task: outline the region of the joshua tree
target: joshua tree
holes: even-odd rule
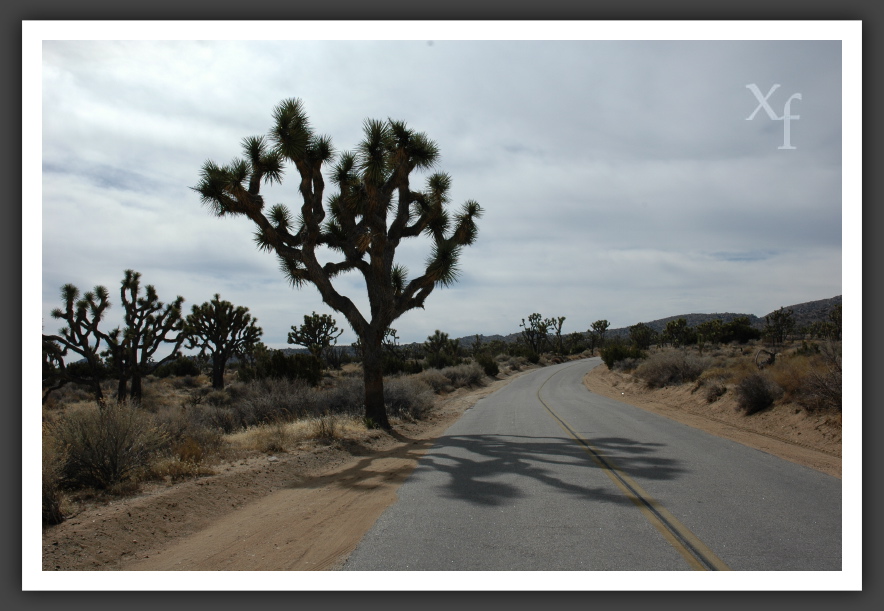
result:
[[[522,327],[521,338],[530,350],[535,354],[540,354],[544,349],[548,340],[548,334],[551,320],[542,318],[541,314],[537,313],[532,313],[528,318],[528,323],[523,318],[520,327]]]
[[[366,421],[369,425],[390,429],[384,401],[382,344],[385,332],[398,317],[411,309],[424,307],[426,299],[437,286],[449,286],[457,280],[460,250],[475,241],[478,229],[475,221],[483,212],[478,203],[469,200],[453,219],[446,208],[452,179],[445,173],[430,174],[424,191],[412,191],[410,181],[411,171],[432,168],[439,156],[438,146],[424,134],[411,130],[401,121],[366,120],[363,126],[364,138],[355,151],[341,153],[331,171],[331,179],[339,192],[326,201],[322,166],[334,157],[330,137],[314,133],[299,99],[284,99],[273,111],[274,123],[268,135],[243,139],[244,157],[222,167],[209,160],[203,165],[198,185],[193,188],[216,216],[244,215],[256,225],[255,239],[259,248],[277,254],[281,268],[294,287],[313,283],[328,306],[343,314],[362,343]],[[281,203],[267,209],[260,191],[263,184],[281,182],[286,162],[296,169],[301,205],[297,214]],[[405,266],[394,263],[395,250],[403,239],[426,235],[433,244],[423,272],[410,280]],[[332,281],[340,274],[353,271],[361,275],[367,289],[370,313],[361,313],[354,302],[335,288]]]
[[[562,333],[562,327],[566,317],[563,316],[554,318],[548,320],[549,325],[553,330],[555,334],[555,342],[557,354],[562,355],[564,351]]]
[[[449,339],[449,335],[436,329],[434,335],[428,336],[423,345],[427,358],[428,365],[433,368],[442,368],[456,363],[460,346],[458,340]]]
[[[597,340],[597,344],[600,348],[605,346],[605,336],[606,332],[610,326],[610,322],[605,319],[601,319],[592,323],[590,332]]]
[[[795,322],[793,316],[794,313],[792,309],[786,310],[783,306],[780,309],[771,313],[765,317],[765,326],[763,332],[765,338],[776,347],[782,346],[795,327]]]
[[[688,326],[686,319],[682,318],[668,321],[663,333],[665,340],[669,341],[673,347],[679,347],[686,346],[696,341],[696,335],[695,330]]]
[[[185,337],[181,332],[184,324],[181,309],[184,298],[179,296],[169,305],[160,301],[153,285],[147,285],[143,297],[141,293],[140,273],[126,269],[120,292],[124,313],[125,327],[116,328],[110,333],[97,332],[108,346],[106,354],[110,359],[118,378],[118,400],[122,400],[126,394],[127,380],[131,379],[130,397],[139,402],[142,396],[142,378],[150,373],[163,363],[176,357]],[[158,362],[152,357],[163,343],[174,344],[171,353]]]
[[[312,316],[304,315],[304,324],[299,328],[293,325],[288,335],[288,343],[306,347],[310,353],[322,362],[325,355],[330,347],[336,344],[338,337],[343,333],[343,329],[336,328],[336,320],[332,316],[325,314],[320,315],[313,311]]]
[[[184,328],[188,349],[200,347],[200,357],[211,356],[212,366],[212,386],[220,390],[224,385],[224,373],[227,362],[232,356],[241,357],[249,353],[258,345],[262,330],[249,313],[248,308],[241,306],[236,307],[228,301],[221,301],[219,294],[215,294],[213,299],[198,306],[194,304],[191,314],[187,316]]]
[[[65,307],[52,310],[51,317],[65,321],[66,327],[60,329],[58,335],[43,335],[44,364],[56,369],[63,379],[90,386],[97,402],[101,404],[104,400],[101,384],[103,365],[99,351],[101,340],[98,330],[98,326],[110,304],[106,288],[98,285],[90,292],[85,293],[81,299],[78,288],[72,284],[67,284],[62,287],[61,293]],[[80,355],[85,361],[85,376],[78,375],[65,366],[64,358],[70,352]],[[49,388],[42,398],[44,402],[53,388]],[[54,380],[52,386],[56,385],[59,380]]]
[[[653,342],[656,332],[644,323],[641,322],[629,327],[629,335],[631,340],[638,349],[647,350]]]

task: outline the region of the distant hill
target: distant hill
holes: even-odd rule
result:
[[[683,317],[691,328],[699,324],[710,320],[719,319],[726,323],[738,317],[744,317],[748,318],[752,326],[759,329],[763,328],[765,324],[764,316],[759,317],[753,314],[725,312],[727,313],[701,313],[681,314],[650,321],[637,321],[633,324],[643,322],[657,332],[663,331],[667,323]],[[825,321],[833,307],[842,303],[842,295],[831,298],[808,302],[784,307],[793,310],[796,327],[800,328],[817,321]],[[517,332],[505,336],[499,335],[488,336],[480,335],[483,343],[497,339],[509,342],[517,341],[521,334]],[[629,331],[628,327],[608,329],[606,337],[628,337]],[[475,335],[460,338],[461,345],[468,345],[473,343]]]
[[[636,321],[633,325],[642,322],[658,332],[662,332],[665,328],[667,323],[684,317],[689,327],[695,327],[703,322],[718,319],[725,323],[729,322],[738,317],[744,317],[748,318],[752,326],[759,329],[763,328],[765,324],[764,316],[760,317],[752,314],[725,312],[727,313],[701,313],[681,314],[650,321]],[[814,322],[827,320],[832,308],[842,303],[842,295],[831,298],[808,302],[784,307],[793,310],[796,327],[804,327]],[[518,340],[521,335],[520,331],[506,335],[487,335],[479,334],[481,343],[486,343],[497,340],[510,343]],[[628,337],[629,331],[628,327],[608,329],[606,336],[610,338],[617,337]],[[474,345],[476,334],[458,338],[462,347]],[[305,348],[287,348],[282,350],[287,354],[308,353]],[[423,342],[416,342],[412,344],[403,344],[403,346],[409,346]],[[350,346],[341,346],[346,348]]]
[[[682,314],[644,323],[656,331],[661,333],[669,322],[681,318],[685,319],[689,327],[694,327],[704,322],[719,319],[725,323],[729,322],[738,317],[747,317],[754,328],[761,329],[765,326],[765,316],[771,315],[772,311],[760,317],[752,314],[738,313]],[[814,322],[827,320],[832,308],[843,303],[840,295],[835,297],[788,306],[784,306],[786,310],[792,309],[796,328],[804,327]],[[608,337],[628,337],[629,329],[627,328],[609,329],[607,333]]]

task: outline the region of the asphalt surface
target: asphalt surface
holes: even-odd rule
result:
[[[601,361],[595,358],[539,369],[523,376],[479,402],[442,436],[399,490],[398,501],[381,516],[348,559],[342,570],[473,571],[675,571],[708,570],[772,571],[841,570],[841,480],[587,391],[581,378]]]

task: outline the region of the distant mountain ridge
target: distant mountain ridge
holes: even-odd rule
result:
[[[729,322],[739,317],[745,317],[749,319],[751,326],[762,330],[765,324],[764,316],[760,317],[752,314],[738,313],[690,313],[671,316],[651,321],[638,321],[634,323],[643,322],[657,332],[662,332],[668,322],[681,318],[685,319],[689,327],[695,327],[703,322],[719,319],[725,323]],[[842,304],[842,295],[831,298],[807,302],[783,307],[787,310],[792,309],[795,322],[797,327],[802,327],[818,321],[828,320],[829,312],[836,306]],[[481,343],[487,343],[493,341],[516,342],[521,336],[521,332],[516,332],[508,335],[487,335],[479,334]],[[606,334],[607,338],[620,337],[629,337],[629,327],[622,327],[608,330]],[[466,347],[474,344],[476,334],[458,338],[461,346]],[[309,352],[304,348],[287,348],[282,351],[288,354],[299,353],[303,354]],[[402,346],[412,346],[423,342],[413,342]],[[567,333],[575,332],[568,329]],[[586,334],[586,329],[580,332]]]
[[[765,321],[764,316],[769,316],[772,312],[760,317],[752,314],[727,312],[706,314],[700,313],[680,314],[650,321],[635,321],[644,323],[657,332],[662,332],[668,322],[681,318],[685,319],[689,327],[693,327],[704,322],[719,319],[725,323],[729,322],[739,317],[747,317],[752,327],[760,329],[764,327]],[[783,307],[787,310],[792,309],[796,327],[802,327],[818,321],[828,320],[829,312],[836,306],[842,304],[842,295],[830,298],[802,303]],[[480,334],[480,339],[484,343],[497,339],[509,342],[517,341],[521,335],[520,331],[505,336],[497,335],[485,336]],[[629,337],[629,327],[608,329],[606,337]],[[461,345],[472,344],[475,340],[475,335],[460,338]]]

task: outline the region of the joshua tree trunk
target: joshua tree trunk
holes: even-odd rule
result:
[[[390,430],[391,426],[387,416],[385,404],[383,382],[383,361],[382,336],[366,337],[363,341],[364,346],[363,363],[365,394],[365,411],[366,423],[370,426]]]
[[[213,354],[212,361],[212,386],[216,389],[223,389],[224,385],[224,379],[225,361],[220,354],[216,352]]]
[[[140,403],[143,395],[142,378],[140,372],[136,369],[133,373],[131,386],[130,397],[138,403]]]

